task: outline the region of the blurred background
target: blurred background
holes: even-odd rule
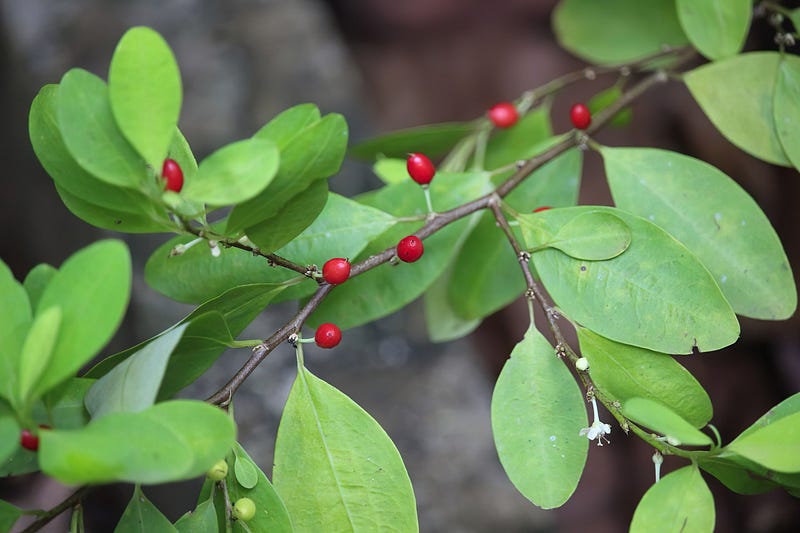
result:
[[[86,225],[67,211],[35,158],[26,134],[28,105],[43,84],[56,83],[67,69],[77,65],[104,77],[116,42],[131,25],[149,25],[161,33],[173,48],[181,68],[185,93],[180,125],[199,160],[221,145],[249,136],[274,115],[296,103],[315,102],[323,112],[341,112],[348,120],[352,140],[422,123],[473,119],[499,100],[508,100],[584,64],[560,49],[549,25],[555,0],[228,0],[0,0],[0,97],[2,173],[0,180],[0,255],[20,279],[38,262],[58,264],[79,248],[109,234]],[[422,532],[625,532],[637,502],[652,481],[651,449],[614,427],[609,447],[591,447],[586,472],[574,497],[559,511],[543,512],[519,495],[504,475],[494,450],[489,421],[490,396],[497,373],[527,325],[527,311],[518,303],[490,318],[469,338],[443,345],[428,344],[420,305],[346,334],[336,351],[307,350],[306,361],[311,370],[353,398],[382,424],[403,454],[417,497]],[[767,166],[735,149],[717,133],[679,83],[656,88],[634,106],[634,119],[626,129],[599,133],[598,141],[612,145],[659,146],[705,159],[741,183],[758,201],[780,234],[795,272],[800,271],[800,183],[796,171]],[[800,330],[797,316],[781,324],[743,320],[742,340],[728,350],[680,359],[708,390],[715,405],[714,423],[727,441],[779,401],[800,389]],[[295,372],[291,348],[278,348],[238,392],[236,406],[241,442],[268,474],[279,416]],[[126,322],[107,353],[145,339],[183,317],[191,308],[166,300],[143,283],[144,262],[165,236],[114,235],[127,241],[134,255],[134,291]],[[736,496],[706,475],[716,499],[717,531],[794,532],[800,522],[800,503],[780,492],[751,497]],[[34,475],[0,481],[0,496],[27,507],[51,508],[70,490]],[[86,505],[88,532],[111,531],[132,493],[132,487],[123,485],[93,492]],[[195,505],[198,482],[144,488],[147,495],[173,520]],[[184,393],[200,399],[219,388],[250,354],[241,350],[225,354],[211,372]],[[567,109],[615,82],[610,78],[577,85],[557,98],[552,109],[555,131],[568,129]],[[379,186],[366,164],[349,161],[331,182],[332,190],[348,195]],[[610,204],[598,156],[587,152],[581,202]],[[245,335],[265,338],[295,311],[289,304],[268,309]],[[757,21],[751,48],[771,48],[771,35]],[[666,472],[683,464],[666,457]],[[63,522],[45,530],[65,530]]]

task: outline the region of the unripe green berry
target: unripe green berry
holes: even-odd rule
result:
[[[236,519],[246,522],[250,520],[255,516],[256,510],[256,506],[252,499],[244,497],[237,500],[234,504],[232,512],[232,516]]]
[[[227,476],[228,470],[228,466],[227,462],[223,459],[214,464],[211,469],[208,470],[205,476],[213,481],[219,481],[223,480]]]

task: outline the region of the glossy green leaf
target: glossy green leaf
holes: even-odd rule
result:
[[[630,533],[650,533],[655,531],[674,533],[692,532],[697,533],[713,533],[715,521],[715,513],[713,497],[695,465],[684,467],[669,474],[652,486],[645,494],[636,509],[630,527]]]
[[[321,117],[319,110],[316,105],[309,103],[294,106],[280,113],[253,135],[253,137],[272,141],[280,150],[289,144],[294,137],[309,126],[319,121]]]
[[[508,476],[517,489],[534,504],[545,509],[559,507],[567,501],[576,488],[584,468],[588,451],[588,439],[579,435],[580,429],[588,425],[585,403],[580,389],[564,362],[556,356],[554,348],[532,324],[523,340],[517,344],[504,366],[495,386],[491,406],[492,431],[499,458]]]
[[[676,5],[680,22],[683,29],[694,47],[710,60],[718,60],[737,54],[744,44],[748,32],[753,5],[751,0],[676,0]]]
[[[779,237],[758,205],[738,184],[714,167],[702,161],[673,152],[647,148],[605,148],[601,150],[604,159],[608,181],[617,206],[651,221],[663,228],[680,241],[707,267],[736,312],[748,317],[777,320],[791,317],[797,305],[797,293],[791,269]]]
[[[238,480],[238,475],[230,468],[227,481],[229,500],[234,501],[243,497],[248,497],[254,501],[256,508],[256,515],[246,524],[252,532],[261,531],[272,533],[292,533],[294,530],[291,519],[284,503],[264,473],[237,442],[234,446],[234,453],[236,457],[236,464],[247,463],[254,473],[255,477],[255,484],[249,488],[242,485]],[[240,523],[234,522],[233,527],[233,533],[247,533]]]
[[[0,396],[10,401],[15,398],[18,390],[19,360],[23,345],[32,322],[32,311],[26,291],[23,287],[14,277],[11,271],[4,262],[0,260],[0,325],[0,351],[3,355],[0,359]]]
[[[115,412],[139,412],[154,404],[170,356],[189,325],[183,323],[148,343],[97,381],[87,393],[85,403],[94,420]]]
[[[428,336],[431,342],[446,342],[463,337],[475,330],[481,324],[481,319],[465,319],[460,316],[451,303],[448,294],[448,290],[456,265],[452,265],[446,269],[424,294],[424,309]]]
[[[800,442],[800,412],[796,412],[768,421],[759,427],[741,435],[725,448],[729,450],[768,468],[779,472],[794,473],[800,472],[800,457],[797,452]]]
[[[0,464],[3,464],[19,447],[20,428],[13,416],[4,413],[0,415]]]
[[[62,313],[58,306],[53,306],[38,312],[34,318],[22,348],[19,361],[18,399],[21,406],[26,406],[31,399],[31,393],[38,381],[45,372],[51,360],[56,340],[60,332]]]
[[[680,26],[674,0],[607,0],[600,2],[593,0],[562,0],[553,12],[553,26],[557,39],[564,48],[576,55],[593,63],[608,64],[622,64],[662,50],[664,46],[677,46],[685,44],[687,40]]]
[[[179,117],[182,98],[182,87],[179,69],[171,49],[161,35],[148,27],[135,27],[128,30],[119,41],[112,58],[109,70],[108,92],[112,111],[117,124],[123,135],[153,169],[159,172],[168,152]]]
[[[667,442],[675,446],[685,445],[694,446],[712,446],[711,438],[700,431],[674,411],[659,401],[646,398],[634,397],[626,400],[622,405],[622,413],[628,418],[639,424],[647,427],[667,438]]]
[[[177,531],[167,518],[149,501],[141,490],[140,486],[136,484],[133,495],[114,530],[114,533],[168,533]]]
[[[349,154],[357,158],[368,160],[374,160],[381,155],[388,157],[405,159],[411,152],[420,152],[432,158],[445,154],[449,150],[461,139],[473,132],[474,126],[469,123],[441,123],[400,130],[359,142],[349,149]]]
[[[592,211],[613,213],[624,221],[632,231],[632,241],[626,252],[608,261],[585,261],[571,258],[558,250],[546,249],[533,254],[534,265],[545,287],[566,316],[605,337],[620,342],[664,353],[690,353],[695,349],[702,351],[716,350],[735,342],[739,333],[739,324],[732,309],[709,272],[688,249],[657,226],[648,221],[618,209],[594,206],[546,210],[537,214],[518,217],[529,248],[541,245],[540,235],[556,233],[562,225],[579,214]]]
[[[106,84],[98,77],[84,70],[75,68],[70,70],[62,77],[58,94],[57,116],[59,129],[69,152],[82,168],[99,179],[113,185],[137,189],[143,186],[147,177],[145,161],[139,156],[120,131],[113,116]]]
[[[259,480],[259,469],[244,451],[238,444],[234,448],[234,473],[237,484],[246,489],[251,489],[255,487]]]
[[[181,533],[187,533],[214,532],[218,531],[217,515],[213,499],[207,499],[197,505],[195,510],[182,516],[175,524],[175,529]]]
[[[773,105],[773,100],[781,55],[776,52],[750,52],[698,67],[684,75],[684,80],[693,96],[710,120],[726,138],[745,152],[771,163],[786,166],[790,165],[777,134]]]
[[[587,358],[590,364],[589,370],[592,380],[597,387],[615,400],[622,402],[635,397],[647,398],[661,403],[667,406],[694,426],[700,428],[706,425],[712,417],[712,406],[710,398],[699,382],[682,366],[669,355],[615,342],[600,336],[589,330],[578,327],[577,331],[582,355]]]
[[[0,531],[10,531],[18,519],[23,514],[23,510],[3,500],[0,500]]]
[[[800,99],[800,58],[794,55],[786,54],[781,59],[779,64],[774,96],[774,116],[777,134],[782,147],[789,160],[795,168],[800,168],[800,134],[796,126],[800,120],[800,108],[797,104]]]
[[[276,490],[285,502],[295,528],[300,531],[342,531],[367,532],[388,530],[406,532],[418,531],[416,508],[412,486],[399,453],[389,437],[373,418],[341,392],[313,375],[304,368],[299,366],[297,377],[287,400],[276,439],[273,478]]]
[[[538,145],[552,136],[552,130],[549,117],[550,109],[548,105],[543,105],[528,112],[511,128],[496,130],[487,143],[484,164],[484,169],[491,170],[529,158],[536,154],[540,148]]]
[[[308,188],[315,181],[327,178],[337,172],[342,162],[346,150],[348,134],[347,124],[342,116],[337,114],[330,114],[312,124],[294,136],[289,143],[280,150],[280,167],[270,185],[256,196],[234,207],[227,221],[226,233],[232,235],[276,215],[288,203],[297,195]]]
[[[104,346],[115,332],[124,314],[128,301],[131,283],[131,266],[129,253],[122,241],[102,240],[84,248],[67,259],[45,289],[37,307],[37,313],[52,307],[60,307],[62,312],[61,329],[49,363],[36,388],[35,393],[42,393],[74,374]]]
[[[330,293],[311,317],[309,323],[315,325],[325,322],[334,322],[342,329],[354,327],[387,315],[401,308],[421,295],[438,277],[452,260],[470,226],[470,220],[466,218],[450,225],[424,240],[425,253],[416,263],[401,263],[396,266],[386,263],[350,279]],[[488,173],[455,173],[439,172],[430,187],[434,209],[441,211],[455,207],[488,192],[489,178]],[[398,216],[411,216],[426,212],[424,196],[416,183],[410,180],[404,183],[384,187],[359,198],[363,203]],[[371,243],[360,257],[379,252],[389,247],[394,247],[400,239],[412,233],[424,223],[420,221],[399,223]]]
[[[373,173],[377,176],[386,184],[394,184],[401,183],[410,179],[407,168],[406,160],[397,158],[390,158],[384,157],[378,159],[373,166]]]
[[[274,216],[256,225],[246,229],[247,236],[262,252],[270,253],[288,244],[305,229],[313,223],[323,210],[329,197],[327,181],[321,180],[314,183],[307,189],[299,193]]]
[[[174,231],[174,225],[165,218],[161,219],[156,216],[151,216],[146,214],[117,211],[88,202],[74,195],[57,184],[56,189],[62,201],[71,213],[92,225],[104,229],[127,233],[150,233]]]
[[[24,280],[23,285],[27,293],[31,308],[36,308],[39,300],[45,288],[57,271],[55,268],[47,264],[43,263],[37,265],[29,271]]]
[[[632,237],[631,230],[624,221],[612,213],[602,212],[586,212],[573,218],[560,227],[551,240],[545,246],[557,249],[574,258],[594,261],[611,259],[623,253],[629,247]]]
[[[139,413],[117,412],[91,422],[85,427],[77,430],[48,430],[40,435],[39,461],[44,472],[65,484],[103,483],[113,481],[123,481],[152,484],[191,478],[204,474],[235,442],[235,426],[231,418],[218,408],[200,401],[176,400],[157,404]]]
[[[262,192],[274,179],[279,166],[280,154],[276,146],[270,141],[254,138],[231,143],[214,152],[201,162],[197,174],[186,183],[180,194],[191,200],[215,206],[220,206],[236,204],[250,199]]]
[[[621,85],[618,83],[596,94],[589,100],[587,104],[592,116],[594,116],[611,105],[621,97],[623,93]],[[628,125],[633,117],[632,109],[628,107],[621,110],[609,120],[609,126],[622,127]]]

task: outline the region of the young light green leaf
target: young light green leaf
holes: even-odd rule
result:
[[[749,154],[774,164],[786,166],[790,165],[777,134],[773,105],[776,82],[781,55],[776,52],[750,52],[698,67],[684,75],[684,80],[693,96],[710,120],[728,140]]]
[[[110,339],[121,321],[128,303],[131,281],[131,265],[129,252],[122,241],[102,240],[84,248],[67,259],[45,289],[37,307],[37,314],[51,307],[60,307],[62,313],[61,328],[49,363],[34,390],[34,394],[41,394],[77,372],[79,368],[95,355]]]
[[[602,212],[586,212],[577,216],[561,226],[547,246],[557,249],[574,258],[594,261],[611,259],[621,254],[629,247],[632,237],[631,230],[624,221],[612,213]]]
[[[677,533],[683,532],[710,533],[714,531],[715,513],[713,497],[696,466],[691,465],[672,472],[656,483],[646,492],[636,509],[630,527],[630,533],[650,533],[654,531]]]
[[[606,0],[600,3],[593,0],[564,0],[558,4],[553,14],[553,26],[557,39],[564,48],[582,58],[595,63],[606,64],[622,64],[656,52],[667,46],[680,46],[687,42],[679,23],[674,0],[651,0],[644,2],[637,0]]]
[[[14,278],[13,274],[6,264],[0,260],[0,318],[0,351],[3,355],[0,359],[0,396],[10,401],[16,397],[18,389],[19,364],[22,348],[32,321],[32,312],[29,300],[26,292],[22,285]]]
[[[23,345],[19,361],[18,400],[18,405],[23,407],[28,405],[34,399],[31,394],[37,382],[51,361],[56,340],[60,332],[62,313],[58,306],[53,306],[38,312],[34,318]]]
[[[9,414],[3,413],[0,416],[0,464],[5,463],[7,458],[9,458],[19,447],[20,428],[14,417]]]
[[[123,135],[153,169],[159,172],[173,138],[180,112],[182,97],[182,87],[179,69],[171,49],[161,35],[148,27],[135,27],[128,30],[117,45],[110,64],[108,89],[111,108],[117,124]]]
[[[774,116],[777,134],[784,152],[795,168],[800,168],[800,134],[796,126],[800,118],[800,108],[796,105],[800,97],[800,58],[791,54],[786,54],[782,56],[779,64],[774,96]]]
[[[62,78],[58,92],[58,103],[57,108],[58,128],[71,155],[83,169],[99,179],[113,185],[135,189],[143,187],[147,178],[145,161],[139,156],[120,131],[113,117],[106,84],[98,77],[84,70],[75,68],[67,72]]]
[[[625,253],[606,261],[585,261],[572,258],[556,250],[546,249],[533,254],[533,261],[544,285],[563,312],[573,320],[609,339],[664,353],[690,353],[696,349],[703,351],[715,350],[735,342],[739,334],[739,324],[733,311],[709,272],[689,250],[657,226],[643,219],[618,209],[595,206],[583,206],[550,210],[518,217],[528,247],[541,245],[540,230],[552,233],[578,214],[591,211],[613,213],[624,221],[632,231],[631,244]]]
[[[756,429],[752,429],[741,435],[726,447],[726,449],[775,471],[787,473],[800,473],[800,455],[796,452],[800,446],[800,412],[795,412],[767,422]]]
[[[713,444],[711,438],[700,431],[674,411],[659,401],[646,398],[634,397],[626,400],[622,405],[622,412],[628,418],[651,429],[667,438],[667,442],[675,446],[685,445],[694,446],[709,446]]]
[[[434,158],[444,154],[454,146],[461,139],[473,132],[474,126],[469,123],[441,123],[400,130],[360,142],[350,148],[349,155],[361,159],[372,161],[381,156],[405,159],[411,152],[421,152],[430,157]]]
[[[39,300],[45,288],[57,271],[53,266],[44,263],[37,265],[29,271],[24,280],[23,285],[28,295],[31,308],[36,308]]]
[[[418,528],[415,501],[412,486],[398,451],[388,436],[373,418],[341,392],[300,367],[285,407],[277,435],[273,475],[274,487],[285,502],[295,528],[299,531],[346,531],[361,532],[390,530],[401,532],[417,532]]]
[[[162,513],[149,501],[141,490],[140,486],[137,483],[132,497],[115,528],[114,533],[169,533],[178,531]]]
[[[280,154],[276,146],[270,141],[254,138],[232,143],[216,151],[201,162],[197,173],[191,181],[187,181],[180,194],[191,200],[215,206],[222,206],[236,204],[250,199],[262,192],[274,179],[279,166]]]
[[[319,110],[316,105],[309,103],[294,106],[280,113],[253,135],[253,137],[272,141],[281,150],[288,145],[295,136],[311,125],[319,121],[321,117]]]
[[[589,371],[593,382],[604,393],[621,402],[634,397],[646,398],[663,403],[694,426],[699,428],[705,426],[712,417],[712,405],[707,393],[690,372],[668,355],[614,342],[580,326],[577,330],[582,355],[590,362]]]
[[[410,177],[408,173],[406,160],[395,158],[382,157],[378,159],[372,167],[374,174],[382,180],[386,184],[395,184],[407,181]]]
[[[185,332],[189,324],[182,324],[172,329],[148,343],[97,381],[87,393],[85,403],[94,420],[112,413],[119,412],[139,412],[154,404],[170,356]]]
[[[252,460],[237,443],[234,449],[234,473],[236,481],[240,486],[246,489],[251,489],[255,487],[259,480],[259,469]]]
[[[510,480],[521,493],[537,506],[547,509],[562,506],[573,493],[582,475],[588,451],[588,439],[579,435],[580,429],[588,425],[585,403],[581,391],[566,365],[557,357],[553,347],[532,324],[523,340],[514,348],[497,381],[491,402],[491,418],[495,444],[501,462]]]
[[[218,532],[217,512],[212,498],[210,498],[197,505],[195,511],[184,514],[175,524],[175,529],[180,533]]]
[[[91,422],[86,427],[75,430],[51,430],[40,432],[39,462],[44,472],[65,484],[102,483],[114,481],[123,481],[152,484],[191,478],[203,474],[228,451],[235,441],[235,426],[231,418],[220,409],[200,401],[176,400],[157,404],[137,413],[121,412],[113,413]]]
[[[741,50],[748,32],[753,7],[751,0],[677,0],[676,5],[680,22],[683,29],[694,47],[710,60],[718,60],[735,55]]]
[[[756,202],[735,182],[716,168],[702,161],[674,152],[648,148],[605,148],[600,149],[614,200],[618,207],[654,222],[680,241],[707,267],[736,312],[747,317],[776,320],[790,317],[797,306],[797,292],[789,263],[777,234]]]
[[[0,531],[10,531],[15,523],[24,512],[23,510],[3,500],[0,500]]]

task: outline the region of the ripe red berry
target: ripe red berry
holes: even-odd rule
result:
[[[402,261],[410,263],[418,260],[423,255],[424,249],[423,243],[418,237],[411,235],[400,240],[396,248],[397,255]]]
[[[516,108],[511,102],[500,102],[491,107],[488,112],[489,118],[494,125],[499,128],[508,128],[514,125],[518,120],[519,116]]]
[[[542,207],[538,207],[532,211],[534,212],[532,213],[537,213],[551,209],[553,208],[550,206],[540,206]]]
[[[407,170],[411,178],[420,185],[426,185],[430,183],[435,175],[436,169],[430,159],[422,153],[411,153],[407,159]]]
[[[341,258],[334,258],[327,261],[323,266],[322,272],[324,281],[332,285],[337,285],[345,282],[349,277],[351,269],[351,265],[347,259]]]
[[[342,333],[339,327],[331,323],[322,323],[317,329],[315,335],[315,342],[319,347],[329,349],[337,346],[340,342],[342,337]]]
[[[20,436],[20,445],[24,448],[31,451],[37,451],[39,447],[39,437],[35,435],[28,429],[22,429]]]
[[[588,107],[581,103],[573,105],[570,111],[570,118],[574,127],[581,130],[587,129],[591,123],[591,113]]]
[[[165,159],[162,169],[162,176],[166,182],[165,189],[171,191],[178,192],[182,189],[184,182],[183,172],[178,163],[172,159]]]

